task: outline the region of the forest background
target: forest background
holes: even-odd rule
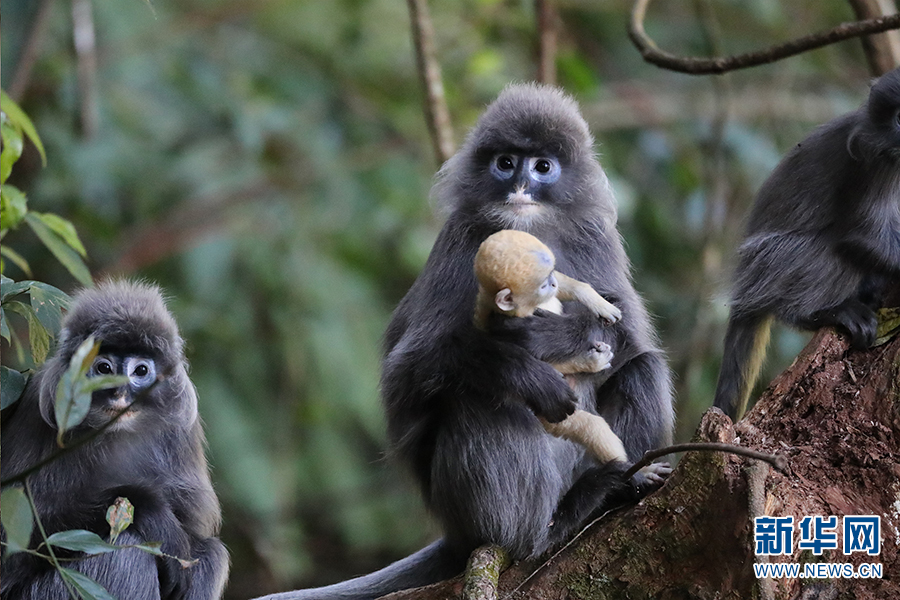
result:
[[[28,194],[30,210],[54,212],[73,221],[85,245],[92,274],[146,278],[163,286],[182,329],[206,427],[213,478],[224,509],[223,539],[233,555],[228,598],[334,581],[377,568],[422,546],[436,534],[410,480],[388,456],[378,389],[380,338],[392,310],[421,269],[442,221],[427,196],[438,161],[434,155],[405,3],[400,0],[300,1],[176,0],[32,0],[5,3],[0,80],[33,120],[47,150],[47,166],[29,144],[10,181]],[[625,32],[631,2],[556,1],[555,81],[578,99],[597,140],[597,150],[617,193],[620,228],[634,266],[635,285],[648,301],[675,374],[679,442],[689,438],[712,399],[724,330],[729,265],[752,196],[784,152],[817,125],[858,106],[866,96],[869,72],[860,41],[852,40],[769,65],[710,78],[667,72],[644,63]],[[505,0],[448,0],[429,4],[456,145],[504,84],[538,77],[538,2]],[[647,32],[665,49],[691,55],[738,53],[855,19],[846,0],[671,0],[654,4],[646,23]],[[78,284],[26,227],[3,238],[28,260],[36,277],[70,292]],[[789,363],[809,337],[780,328],[774,338],[763,383]],[[26,277],[8,262],[3,272],[17,280]]]

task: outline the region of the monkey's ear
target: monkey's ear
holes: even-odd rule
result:
[[[495,296],[495,302],[497,306],[501,311],[506,312],[514,311],[517,307],[513,297],[512,289],[506,288],[499,290]]]

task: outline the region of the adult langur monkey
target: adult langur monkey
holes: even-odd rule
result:
[[[134,522],[116,539],[119,546],[159,541],[166,557],[156,557],[134,548],[86,557],[56,549],[57,556],[66,559],[64,566],[89,576],[119,600],[217,600],[222,594],[228,574],[229,558],[224,546],[217,537],[220,520],[219,504],[211,484],[204,452],[205,440],[198,414],[196,393],[187,373],[181,336],[156,287],[140,284],[107,282],[78,294],[63,324],[56,352],[29,382],[20,401],[4,410],[2,426],[2,477],[12,477],[58,451],[54,403],[59,382],[77,348],[92,335],[101,344],[88,375],[125,375],[130,381],[122,387],[93,392],[89,412],[81,425],[65,435],[68,441],[87,436],[117,419],[96,437],[47,464],[27,478],[36,509],[46,533],[85,528],[104,538],[111,532],[106,520],[107,508],[122,496],[134,506]],[[57,571],[45,560],[21,552],[3,557],[0,590],[5,600],[69,600],[70,596]],[[187,569],[173,557],[195,562]],[[30,547],[35,548],[41,541],[36,530]]]
[[[877,323],[876,313],[888,283],[900,281],[900,67],[882,76],[872,87],[867,102],[858,109],[822,125],[786,155],[761,188],[750,213],[745,238],[739,249],[722,363],[714,403],[734,419],[741,417],[762,363],[773,317],[798,328],[812,330],[833,325],[849,335],[852,347],[865,349],[875,342]]]
[[[460,573],[471,550],[490,542],[505,548],[514,560],[537,555],[567,538],[592,514],[622,497],[632,498],[656,484],[640,473],[631,481],[623,481],[623,464],[616,461],[600,466],[585,457],[582,447],[546,434],[535,413],[557,423],[576,410],[576,396],[558,372],[514,342],[515,330],[506,341],[475,328],[472,316],[477,287],[472,265],[478,247],[489,235],[502,229],[519,229],[535,235],[553,250],[559,270],[590,285],[621,310],[622,319],[608,328],[576,302],[566,307],[566,316],[546,315],[509,319],[513,327],[526,327],[529,335],[539,335],[544,348],[567,347],[599,330],[615,354],[611,367],[593,375],[593,411],[603,416],[622,441],[630,458],[670,441],[673,417],[669,372],[642,303],[631,283],[628,261],[615,225],[616,209],[610,185],[593,152],[593,140],[575,102],[555,88],[528,84],[509,86],[486,111],[459,151],[440,170],[432,193],[450,212],[424,269],[395,312],[385,335],[382,390],[393,451],[413,470],[427,504],[442,526],[444,538],[376,573],[330,587],[272,595],[269,600],[376,598],[395,590],[424,585]]]

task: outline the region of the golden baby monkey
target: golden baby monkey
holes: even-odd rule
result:
[[[538,308],[562,315],[562,300],[575,300],[585,305],[597,316],[615,324],[621,317],[621,311],[595,291],[590,285],[555,271],[555,258],[551,250],[534,236],[518,230],[502,230],[488,237],[480,246],[475,257],[474,268],[479,287],[476,299],[475,324],[481,329],[487,329],[487,319],[492,312],[518,317],[531,316]],[[603,417],[578,408],[562,422],[551,423],[538,414],[545,429],[551,434],[581,444],[602,463],[614,460],[628,461],[623,444]],[[613,354],[609,345],[600,342],[584,352],[550,364],[564,375],[597,372],[609,367]]]

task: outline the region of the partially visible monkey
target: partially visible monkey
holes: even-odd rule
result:
[[[220,508],[211,484],[204,450],[205,440],[198,414],[195,389],[187,374],[182,338],[157,288],[142,284],[107,282],[78,294],[64,322],[56,351],[29,383],[20,401],[4,411],[2,426],[2,477],[9,478],[58,451],[53,407],[58,383],[77,347],[91,336],[100,341],[100,351],[91,368],[89,375],[127,375],[130,383],[120,388],[94,392],[86,420],[65,438],[76,439],[100,428],[121,412],[119,419],[93,440],[59,457],[28,477],[36,509],[47,534],[70,529],[87,529],[105,538],[110,530],[105,518],[107,508],[120,496],[128,498],[134,507],[134,523],[118,536],[118,545],[160,541],[162,552],[183,559],[196,559],[195,565],[184,569],[175,559],[155,557],[133,548],[74,560],[64,565],[95,579],[119,600],[212,600],[220,598],[228,575],[228,552],[216,536],[220,522]],[[68,600],[69,595],[55,569],[46,561],[22,552],[3,557],[0,589],[5,600]],[[30,546],[41,543],[37,531]]]
[[[481,329],[490,330],[489,316],[496,313],[516,317],[532,316],[536,310],[546,310],[560,315],[563,311],[561,300],[579,300],[597,316],[613,323],[621,318],[621,311],[606,300],[587,284],[555,271],[555,258],[549,248],[531,234],[515,230],[502,230],[491,235],[480,245],[475,257],[474,268],[478,284],[476,299],[475,326]],[[561,422],[551,423],[538,414],[544,429],[553,435],[581,444],[602,464],[613,460],[628,461],[622,441],[612,431],[604,418],[582,409],[577,409]],[[589,342],[584,349],[572,356],[556,357],[545,355],[544,348],[529,348],[530,353],[548,362],[562,374],[571,376],[566,379],[578,394],[579,382],[573,375],[581,373],[596,373],[610,367],[613,354],[609,345],[600,341]],[[590,394],[594,391],[589,387],[585,392]]]
[[[412,469],[425,501],[442,526],[444,537],[418,552],[378,572],[329,587],[271,595],[268,600],[364,599],[458,575],[472,549],[489,542],[505,548],[514,560],[537,555],[571,536],[589,516],[615,500],[645,491],[648,480],[641,473],[630,481],[623,481],[624,466],[616,460],[600,467],[575,444],[546,434],[535,413],[555,423],[576,410],[578,399],[557,371],[516,343],[517,335],[535,335],[538,345],[560,355],[598,334],[616,351],[611,368],[589,376],[593,384],[592,409],[605,418],[633,458],[669,442],[674,423],[669,371],[642,302],[631,284],[629,263],[617,230],[615,201],[607,179],[593,152],[593,140],[575,102],[556,88],[528,84],[510,86],[488,107],[458,153],[442,167],[432,193],[450,210],[423,271],[395,311],[385,336],[382,392],[393,451]],[[623,319],[602,329],[594,315],[576,303],[566,307],[566,316],[544,315],[509,319],[508,340],[475,328],[472,313],[478,286],[472,267],[478,246],[491,234],[505,228],[530,232],[552,249],[560,270],[590,285],[622,310]]]
[[[714,404],[735,419],[742,415],[764,357],[772,317],[803,330],[834,326],[847,333],[854,348],[867,348],[874,343],[877,321],[874,309],[878,308],[887,283],[900,281],[900,67],[881,77],[872,87],[867,104],[820,127],[785,156],[761,188],[750,213],[745,238],[739,249],[724,351]]]

